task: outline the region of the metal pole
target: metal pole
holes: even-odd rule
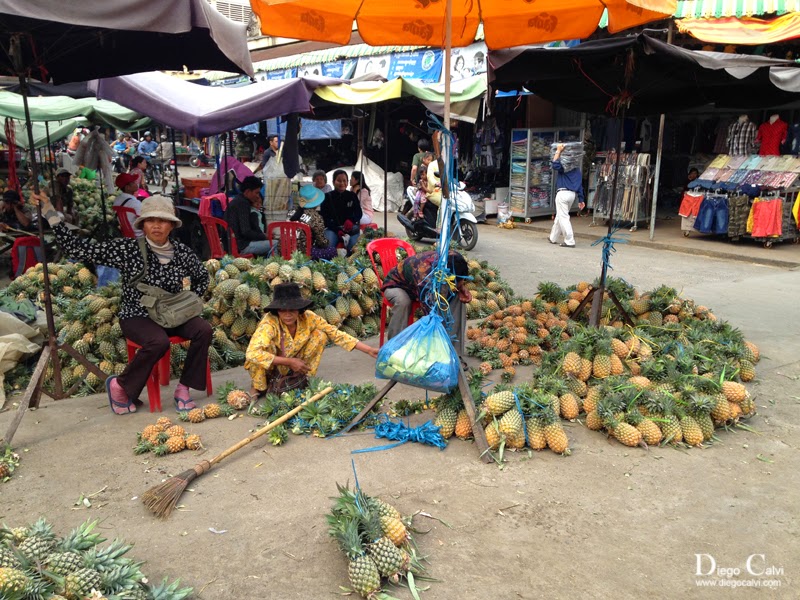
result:
[[[657,209],[657,205],[660,181],[660,174],[663,149],[663,137],[665,125],[665,114],[661,113],[659,120],[657,150],[655,167],[654,184],[650,219],[649,236],[650,241],[654,239],[654,233]],[[673,20],[670,20],[668,25],[667,40],[668,45],[672,43],[673,35]]]
[[[174,201],[178,202],[179,198],[179,191],[180,187],[179,182],[179,176],[177,159],[176,144],[175,129],[170,127],[170,135],[173,152],[174,172],[175,180],[174,184],[175,188],[175,192]]]
[[[41,203],[37,203],[37,213],[38,233],[42,250],[42,265],[45,311],[48,330],[48,338],[47,343],[50,348],[54,368],[53,377],[56,397],[61,397],[63,392],[61,385],[61,371],[57,353],[58,348],[56,338],[56,332],[52,304],[46,248]],[[28,103],[28,87],[26,78],[21,69],[19,69],[20,90],[22,95],[26,126],[30,149],[34,147],[34,139]],[[38,180],[38,167],[31,151],[31,166],[34,192],[38,195],[40,191]],[[13,37],[12,42],[12,51],[21,61],[20,44],[18,37]]]
[[[48,164],[50,164],[50,170],[51,192],[54,197],[55,195],[55,187],[54,164],[54,160]],[[49,122],[45,120],[45,128],[48,152],[52,152],[52,148],[50,136],[49,131]]]
[[[617,134],[618,136],[616,148],[615,169],[612,186],[611,197],[611,206],[608,219],[608,228],[607,232],[609,237],[612,232],[614,223],[614,211],[619,179],[619,171],[621,159],[622,147],[622,140],[624,132],[624,122],[626,115],[626,109],[624,106],[622,112],[619,122]],[[608,265],[604,259],[602,263],[601,275],[599,285],[595,292],[590,315],[590,326],[597,327],[599,323],[604,296]],[[603,246],[604,250],[609,245],[609,241],[605,241]]]
[[[452,0],[446,0],[445,25],[445,54],[444,58],[445,80],[445,88],[444,111],[443,116],[445,129],[450,129],[450,103],[451,91],[450,87],[451,75],[451,60],[452,38]]]
[[[389,123],[388,112],[388,108],[384,105],[384,187],[383,191],[384,197],[384,230],[388,235],[388,165],[389,167],[388,160],[389,155],[388,152],[388,141],[389,137],[388,130]]]

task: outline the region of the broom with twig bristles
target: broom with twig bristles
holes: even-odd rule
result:
[[[183,472],[146,491],[142,497],[143,503],[158,517],[165,518],[169,516],[177,504],[178,500],[190,482],[204,474],[221,461],[271,430],[289,420],[310,404],[315,402],[333,391],[333,387],[327,387],[298,406],[266,426],[256,431],[246,438],[221,453],[209,461],[203,461],[191,469]]]

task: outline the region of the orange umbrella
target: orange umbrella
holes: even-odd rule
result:
[[[349,43],[355,20],[361,38],[369,45],[411,45],[449,47],[465,46],[474,42],[479,23],[483,22],[486,45],[491,49],[495,49],[560,40],[586,38],[596,30],[604,9],[608,9],[608,30],[613,33],[671,16],[675,9],[675,0],[452,0],[452,42],[448,44],[446,38],[446,11],[450,2],[440,0],[251,0],[252,9],[260,19],[262,32],[268,35],[341,44]]]

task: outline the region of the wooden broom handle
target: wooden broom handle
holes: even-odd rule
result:
[[[209,464],[213,466],[258,438],[297,415],[301,410],[310,404],[315,402],[333,391],[333,388],[329,386],[271,423],[253,433],[233,446],[227,449],[212,459]]]

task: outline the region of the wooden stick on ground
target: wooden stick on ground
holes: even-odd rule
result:
[[[152,488],[144,493],[142,498],[144,505],[158,517],[165,518],[169,516],[176,505],[179,498],[190,482],[204,474],[224,459],[298,414],[302,409],[322,398],[333,391],[333,387],[327,387],[278,419],[253,433],[233,446],[227,449],[209,461],[202,461],[193,468],[183,472]]]
[[[22,419],[29,406],[34,405],[38,406],[38,400],[37,395],[40,394],[43,375],[51,356],[51,347],[45,344],[39,359],[25,392],[20,399],[17,412],[9,425],[5,435],[0,441],[0,452],[5,446],[9,446]]]

